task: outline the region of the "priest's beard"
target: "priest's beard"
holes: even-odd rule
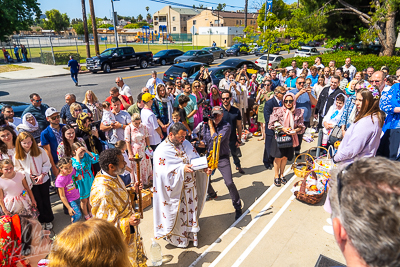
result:
[[[117,168],[115,172],[116,175],[123,175],[125,171],[125,167],[121,168]]]
[[[171,137],[173,138],[169,137],[170,142],[175,146],[177,147],[181,145],[183,142],[180,142],[177,138],[173,137]]]

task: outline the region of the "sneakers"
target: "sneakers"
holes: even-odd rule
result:
[[[77,83],[76,81],[75,86],[78,86],[78,82]]]
[[[44,227],[45,230],[49,230],[53,229],[53,225],[52,222],[48,222],[50,223],[46,223],[45,222]]]
[[[242,209],[236,209],[235,212],[235,221],[239,219],[242,214]]]

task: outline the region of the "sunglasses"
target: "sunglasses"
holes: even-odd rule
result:
[[[298,84],[305,84],[305,82],[298,82]]]
[[[382,81],[379,80],[371,80],[370,82],[371,84],[374,83],[378,83]]]
[[[60,118],[60,115],[57,115],[49,118],[53,119],[51,120],[55,120]]]
[[[287,103],[291,104],[295,101],[293,100],[284,100],[284,103]]]
[[[351,163],[342,170],[337,176],[337,184],[338,202],[340,207],[341,201],[341,195],[343,186],[342,182],[344,173],[350,171],[348,170],[352,167],[353,163]]]
[[[244,79],[239,79],[242,80],[246,80]]]
[[[197,86],[193,86],[196,87],[201,87],[199,85],[195,85]]]
[[[82,112],[82,109],[76,109],[73,111],[78,112]]]
[[[42,99],[38,99],[40,100],[33,100],[36,101],[38,103],[42,101]]]
[[[222,100],[229,100],[231,98],[229,97],[225,98],[222,98]]]

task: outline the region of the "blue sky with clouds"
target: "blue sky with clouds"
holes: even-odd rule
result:
[[[166,4],[155,2],[148,0],[136,1],[138,0],[122,0],[114,2],[115,11],[122,16],[133,16],[137,17],[140,13],[144,18],[147,13],[145,7],[149,6],[149,12],[151,15],[165,6]],[[46,10],[57,9],[62,13],[66,13],[71,18],[82,18],[81,0],[38,0],[43,14]],[[94,0],[95,11],[96,17],[105,17],[110,18],[111,12],[111,0]],[[189,5],[191,6],[194,4],[197,6],[202,4],[206,7],[216,7],[220,1],[217,0],[172,0],[171,2]],[[225,10],[233,11],[244,8],[244,0],[230,0],[228,4],[227,0],[225,3],[236,7],[227,7]],[[260,0],[249,0],[249,7],[253,7],[255,3],[263,2]],[[88,0],[86,0],[86,12],[89,13]],[[289,4],[295,2],[295,0],[283,0]],[[256,12],[255,8],[248,11],[251,12]],[[208,4],[203,2],[207,2],[216,4]],[[220,2],[224,4],[224,1]]]

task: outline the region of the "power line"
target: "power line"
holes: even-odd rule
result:
[[[199,0],[195,0],[193,1],[200,2],[210,4],[212,4],[217,5],[221,3],[219,3],[211,2]],[[238,8],[242,8],[244,7],[230,5],[226,5],[226,7]]]

